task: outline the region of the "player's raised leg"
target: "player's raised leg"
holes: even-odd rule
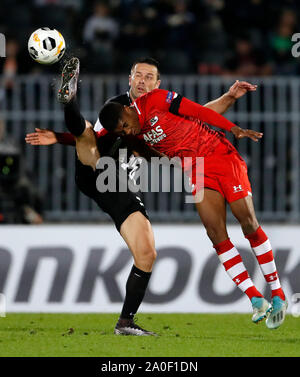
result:
[[[246,294],[250,300],[253,308],[253,315],[252,320],[255,324],[267,316],[267,312],[270,310],[271,306],[258,290],[253,283],[238,251],[229,238],[226,227],[226,205],[224,197],[217,191],[205,188],[204,191],[204,197],[202,202],[196,203],[196,207],[203,224],[205,226],[208,236],[212,242],[216,251],[220,261],[223,265],[227,273],[232,280],[242,292]]]
[[[154,333],[143,329],[134,322],[134,317],[144,297],[151,275],[152,267],[156,257],[156,253],[152,228],[149,221],[141,212],[137,211],[129,215],[120,227],[120,233],[127,244],[133,255],[134,259],[134,264],[129,275],[126,285],[126,294],[124,303],[120,317],[114,332],[118,335],[137,335],[142,336],[157,335]]]
[[[97,162],[100,156],[97,146],[95,134],[92,125],[84,119],[80,112],[76,97],[77,91],[77,82],[78,80],[80,63],[78,58],[71,58],[65,65],[62,70],[61,83],[58,93],[58,101],[64,105],[64,113],[65,123],[69,131],[74,135],[76,143],[76,150],[78,157],[82,164],[90,166],[95,170]]]
[[[79,58],[73,57],[67,61],[63,68],[61,78],[61,82],[60,87],[58,91],[58,101],[61,103],[66,104],[70,102],[76,95],[77,91],[77,82],[79,74],[80,65]]]
[[[85,129],[85,120],[81,114],[76,98],[77,90],[77,84],[79,73],[80,64],[79,59],[74,57],[69,60],[64,66],[62,71],[60,88],[58,92],[58,101],[64,105],[64,109],[65,123],[69,131],[76,137],[81,136]]]
[[[267,328],[277,328],[284,322],[287,305],[287,301],[281,286],[274,258],[271,244],[267,236],[259,224],[256,218],[252,197],[249,195],[246,197],[235,201],[230,204],[232,212],[240,223],[245,236],[249,241],[265,279],[271,289],[272,305],[272,311],[266,322]]]

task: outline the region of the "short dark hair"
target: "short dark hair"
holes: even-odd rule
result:
[[[99,113],[99,120],[101,124],[107,131],[112,132],[114,131],[117,126],[123,110],[123,105],[119,103],[115,102],[107,102],[101,109]]]
[[[131,71],[133,70],[136,64],[146,64],[154,66],[157,68],[157,80],[161,79],[160,78],[159,63],[159,62],[153,58],[149,57],[142,57],[138,59],[132,64]]]

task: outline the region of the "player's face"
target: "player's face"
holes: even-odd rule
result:
[[[158,75],[157,67],[149,64],[143,63],[137,63],[131,71],[131,75],[129,76],[130,94],[133,100],[137,99],[139,96],[159,87],[161,81],[157,79]]]
[[[138,116],[136,112],[133,108],[125,106],[120,118],[117,126],[114,132],[118,134],[119,135],[132,135],[134,136],[140,133],[141,127],[140,125]]]

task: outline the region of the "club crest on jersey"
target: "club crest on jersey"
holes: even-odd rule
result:
[[[151,127],[155,125],[158,121],[158,116],[153,117],[151,120],[150,118],[150,123]]]

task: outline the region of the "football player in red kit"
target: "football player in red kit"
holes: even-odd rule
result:
[[[283,323],[287,307],[287,301],[280,283],[269,239],[257,221],[253,205],[251,187],[248,177],[246,164],[232,144],[226,139],[224,134],[213,130],[207,124],[232,132],[237,139],[248,137],[257,142],[262,137],[262,133],[251,130],[240,128],[219,114],[171,91],[156,89],[136,99],[132,106],[125,106],[112,102],[104,105],[99,115],[100,122],[107,130],[122,135],[135,135],[143,139],[150,146],[170,158],[179,157],[183,163],[183,168],[190,174],[193,183],[198,173],[195,168],[196,157],[204,157],[204,195],[202,200],[195,203],[199,215],[213,244],[219,258],[229,276],[234,282],[251,300],[253,311],[252,322],[257,323],[267,317],[266,324],[268,328],[277,328]],[[264,276],[270,287],[272,296],[272,306],[261,294],[254,285],[246,269],[239,253],[228,236],[226,225],[226,202],[228,202],[232,212],[239,222],[245,236],[249,241]],[[184,157],[191,157],[192,165],[184,166]],[[197,186],[194,193],[202,188]]]
[[[26,135],[26,142],[33,145],[50,145],[58,142],[62,144],[75,145],[77,154],[75,166],[75,179],[77,187],[86,195],[94,200],[101,209],[109,214],[133,254],[135,263],[129,275],[126,285],[126,294],[121,314],[114,332],[118,334],[144,335],[152,333],[140,328],[134,321],[134,314],[142,301],[150,276],[156,254],[150,224],[143,203],[130,191],[122,193],[108,192],[99,192],[96,187],[94,170],[99,157],[97,149],[101,156],[109,156],[118,159],[119,148],[125,148],[136,152],[147,159],[153,156],[160,156],[152,147],[147,150],[144,142],[135,138],[118,137],[102,128],[99,133],[95,131],[101,126],[98,120],[92,133],[90,128],[84,132],[85,137],[78,140],[70,133],[58,133],[51,130],[36,129],[37,132]],[[107,101],[117,102],[128,106],[141,95],[152,90],[160,85],[159,63],[151,58],[140,58],[132,66],[129,78],[130,88],[127,92],[111,98]],[[206,106],[220,113],[227,111],[229,107],[233,105],[235,101],[249,91],[256,91],[256,86],[246,82],[236,80],[229,90],[220,97],[207,103]],[[68,127],[81,127],[81,120],[80,111],[72,99],[76,92],[76,85],[71,86],[75,89],[66,96],[71,101],[68,113]],[[76,64],[71,64],[71,72],[63,72],[70,83],[77,77],[77,67],[79,71],[79,60],[75,59]],[[63,84],[65,95],[68,87]],[[97,148],[95,148],[95,135],[97,139]],[[67,61],[66,67],[70,66]],[[87,122],[86,128],[90,127]]]

